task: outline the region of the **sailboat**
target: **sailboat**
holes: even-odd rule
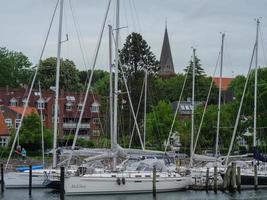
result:
[[[134,165],[135,167],[117,171],[117,159],[122,156],[127,156],[124,150],[117,143],[117,115],[118,93],[118,71],[119,61],[118,50],[119,28],[119,9],[120,1],[116,0],[116,27],[115,46],[116,50],[115,55],[115,72],[114,99],[113,116],[113,123],[111,126],[111,137],[112,143],[111,151],[101,156],[97,156],[94,158],[87,159],[87,161],[102,158],[112,158],[112,162],[113,170],[103,170],[99,173],[84,174],[77,176],[66,176],[64,183],[65,194],[68,195],[93,194],[108,194],[133,193],[152,192],[153,172],[152,173],[153,166],[159,166],[160,160],[154,160],[152,161],[148,160],[140,161]],[[164,166],[158,167],[156,187],[158,192],[173,191],[188,188],[191,179],[190,176],[181,176],[180,173],[168,171]],[[142,170],[139,166],[147,166]],[[110,40],[111,38],[111,28],[110,30]]]
[[[212,157],[200,155],[196,155],[195,152],[197,142],[200,130],[201,129],[199,129],[195,144],[194,143],[193,137],[194,133],[194,112],[192,109],[192,117],[191,146],[191,161],[190,159],[192,178],[192,184],[196,184],[197,182],[204,183],[206,180],[207,167],[210,171],[209,177],[209,181],[214,179],[214,167],[217,166],[219,171],[224,169],[224,166],[219,158],[219,153],[218,149],[219,145],[219,133],[220,121],[221,105],[221,101],[222,79],[223,57],[224,43],[225,33],[222,33],[221,45],[220,58],[220,72],[219,85],[218,104],[217,123],[216,134],[215,153],[215,157]],[[204,166],[200,167],[194,167],[192,161],[193,163],[193,159],[209,162]],[[222,184],[222,179],[218,175],[217,181]],[[208,99],[207,99],[205,108],[207,105]],[[203,114],[202,119],[202,121],[204,116]],[[194,87],[193,86],[193,91],[194,91]],[[199,128],[201,128],[201,124],[200,126]]]
[[[253,186],[254,184],[255,189],[258,185],[261,186],[267,186],[267,169],[264,163],[266,163],[267,161],[267,157],[258,150],[256,141],[257,139],[256,133],[257,123],[257,99],[258,93],[257,95],[258,75],[258,40],[260,20],[256,19],[257,26],[256,31],[256,39],[253,50],[252,57],[250,62],[250,66],[248,74],[244,88],[241,100],[239,107],[238,114],[231,141],[226,160],[227,165],[228,164],[229,158],[233,145],[233,144],[235,137],[241,110],[245,94],[247,87],[252,64],[254,56],[255,56],[255,67],[254,94],[254,113],[253,134],[253,154],[254,160],[246,162],[245,161],[245,166],[241,167],[241,185],[249,186]],[[224,179],[226,173],[225,171],[221,173],[221,174]],[[231,161],[234,162],[236,161]]]
[[[53,164],[52,168],[41,169],[37,169],[33,168],[32,175],[32,188],[40,188],[44,187],[43,183],[48,177],[53,176],[60,173],[60,169],[56,169],[57,156],[56,154],[57,134],[58,106],[59,84],[59,71],[60,67],[61,45],[62,41],[61,40],[62,25],[63,7],[63,0],[61,0],[60,3],[59,27],[58,38],[57,55],[56,78],[56,90],[55,92],[56,96],[55,101],[54,124],[54,129],[53,152]],[[23,171],[17,172],[9,172],[5,174],[5,188],[27,188],[29,185],[29,168],[26,167]],[[7,169],[8,164],[14,148],[19,132],[25,113],[26,108],[27,108],[30,96],[36,79],[38,68],[40,64],[51,28],[52,23],[58,6],[58,1],[54,10],[54,11],[50,26],[46,36],[39,62],[34,75],[24,109],[20,123],[15,136],[7,163],[6,167]],[[73,172],[77,170],[74,169],[68,171]],[[42,112],[41,114],[41,122],[42,120]],[[43,165],[44,163],[44,155],[43,157]],[[43,149],[43,143],[42,146]]]

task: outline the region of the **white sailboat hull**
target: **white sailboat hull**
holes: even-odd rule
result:
[[[149,178],[143,177],[124,176],[111,177],[103,176],[86,175],[81,177],[77,176],[67,177],[65,179],[65,193],[66,195],[105,194],[111,194],[134,193],[145,193],[152,192],[152,173]],[[156,188],[157,192],[163,192],[180,190],[188,188],[191,182],[191,177],[187,176],[188,177],[169,177],[157,177],[156,182]],[[125,177],[125,182],[124,184],[121,177]],[[118,183],[118,179],[120,179],[120,183]]]
[[[4,175],[5,186],[7,188],[28,188],[29,186],[29,172],[9,172]],[[34,173],[33,171],[32,176],[32,187],[35,188],[40,188],[44,187],[43,184],[43,183],[46,178],[44,174],[42,173]]]
[[[5,185],[6,188],[28,188],[29,186],[29,171],[24,171],[26,172],[10,172],[6,173],[4,177]],[[32,173],[32,188],[43,188],[45,187],[43,184],[44,181],[49,178],[58,177],[60,173],[60,170],[58,169],[41,169],[39,170],[33,170]],[[71,172],[74,170],[68,170]]]

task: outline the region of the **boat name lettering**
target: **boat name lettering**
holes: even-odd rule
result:
[[[72,186],[70,187],[75,188],[86,188],[86,186],[82,184],[72,184]]]

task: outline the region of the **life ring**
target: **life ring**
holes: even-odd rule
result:
[[[126,182],[125,177],[122,177],[122,183],[124,186]]]
[[[116,181],[119,186],[121,183],[121,181],[119,177],[118,177]]]

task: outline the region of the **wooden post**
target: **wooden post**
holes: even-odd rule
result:
[[[217,179],[218,175],[217,166],[214,166],[214,192],[217,193],[218,187],[217,183]]]
[[[153,190],[153,197],[156,197],[156,168],[157,167],[153,166],[153,186],[152,184]]]
[[[237,179],[236,183],[237,181],[237,189],[239,193],[241,190],[241,170],[239,165],[237,168],[237,176],[236,181]]]
[[[237,188],[236,183],[236,163],[234,162],[232,162],[231,169],[231,184],[230,188],[231,192],[235,192]]]
[[[231,168],[232,167],[228,166],[226,171],[224,175],[223,186],[223,191],[226,191],[229,185],[229,181],[230,183],[229,179],[230,180],[229,178],[231,170]]]
[[[208,193],[209,185],[209,168],[207,168],[206,175],[206,180],[205,184],[206,190]]]
[[[3,164],[1,164],[1,193],[4,193],[4,173]]]
[[[256,163],[254,164],[254,188],[256,190],[258,189],[257,164]],[[256,161],[255,161],[256,162]]]
[[[32,165],[29,165],[29,196],[33,195],[32,194]]]
[[[60,167],[60,200],[64,200],[64,192],[65,194],[64,185],[64,181],[65,173],[64,175],[65,172],[64,167]]]

